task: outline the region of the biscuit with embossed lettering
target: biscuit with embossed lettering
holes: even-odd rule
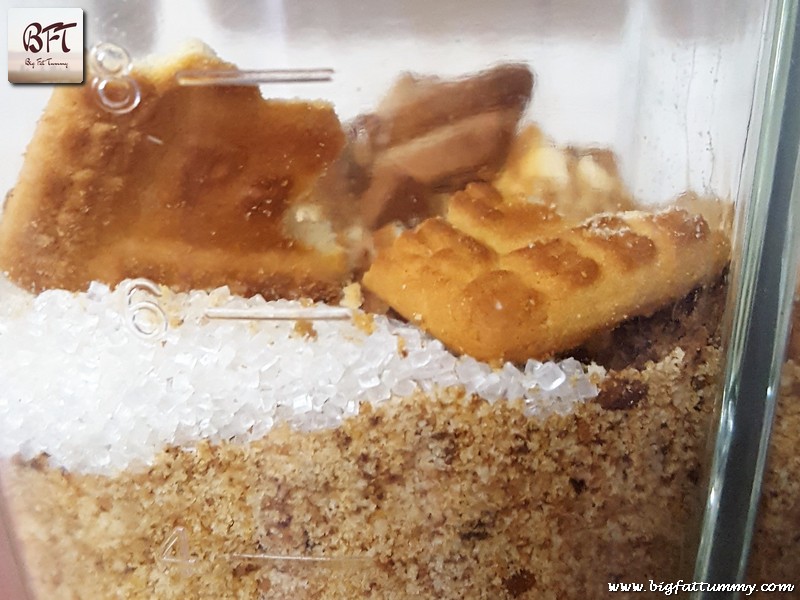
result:
[[[567,218],[560,214],[552,204],[540,202],[509,202],[491,185],[483,183],[471,183],[464,190],[451,195],[446,214],[447,221],[460,230],[499,252],[507,252],[525,246],[533,240],[557,235],[566,228],[577,223],[575,219]]]
[[[211,288],[227,284],[235,294],[260,293],[267,297],[335,298],[349,275],[348,258],[318,210],[306,202],[313,185],[342,149],[345,135],[331,106],[322,102],[263,100],[257,87],[178,85],[175,74],[182,70],[235,69],[205,49],[191,50],[164,63],[134,69],[131,74],[141,91],[141,103],[125,115],[105,111],[91,85],[58,87],[53,93],[27,151],[20,178],[7,200],[0,224],[0,267],[16,283],[36,291],[48,288],[83,289],[93,280],[114,284],[126,278],[145,277],[177,289]]]
[[[425,329],[455,351],[483,360],[521,362],[531,358],[545,358],[577,346],[596,332],[608,329],[631,317],[648,314],[684,296],[693,288],[718,276],[729,258],[728,238],[719,230],[711,229],[703,218],[675,208],[656,213],[633,211],[597,215],[573,227],[565,227],[556,234],[532,231],[526,241],[518,237],[511,248],[496,232],[472,227],[470,236],[442,218],[428,219],[415,229],[401,233],[390,247],[380,252],[362,282],[401,315]]]

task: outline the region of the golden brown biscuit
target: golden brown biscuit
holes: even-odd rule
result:
[[[718,229],[728,231],[732,229],[733,225],[733,217],[734,205],[732,202],[709,196],[702,196],[694,192],[684,192],[675,198],[671,203],[673,205],[683,209],[693,214],[699,214],[706,220],[712,229]]]
[[[454,227],[500,253],[508,252],[526,245],[533,240],[555,236],[571,224],[576,224],[574,220],[566,219],[556,211],[554,205],[537,202],[507,202],[493,186],[483,183],[471,183],[462,191],[454,193],[450,200],[446,218]]]
[[[47,288],[84,289],[92,279],[114,284],[125,278],[143,276],[177,289],[206,288],[227,285],[237,294],[261,293],[268,297],[307,295],[318,298],[336,297],[348,273],[347,258],[320,216],[304,205],[311,187],[343,148],[344,135],[331,105],[320,102],[263,100],[257,87],[213,86],[179,86],[174,75],[184,69],[234,69],[208,51],[191,51],[159,65],[132,71],[141,92],[141,104],[128,114],[113,114],[104,110],[91,86],[59,86],[53,94],[29,146],[18,183],[8,198],[0,225],[0,266],[16,283],[35,290]]]
[[[633,211],[598,215],[553,237],[537,237],[534,232],[524,246],[499,252],[438,218],[427,220],[415,229],[402,233],[391,247],[379,254],[362,282],[405,318],[420,325],[455,351],[483,360],[522,362],[529,358],[545,358],[574,347],[598,331],[609,328],[633,316],[646,315],[688,293],[692,288],[717,276],[728,260],[728,242],[721,232],[710,229],[704,219],[676,208],[657,213]]]

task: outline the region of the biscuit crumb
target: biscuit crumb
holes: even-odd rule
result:
[[[358,311],[353,314],[353,322],[356,327],[368,335],[372,334],[375,330],[374,316],[372,314],[360,311]]]
[[[316,339],[317,333],[312,322],[307,319],[298,319],[295,323],[293,329],[294,333],[301,337],[312,339]]]
[[[361,286],[357,281],[344,287],[342,292],[341,306],[355,310],[361,308],[364,301],[362,293]]]

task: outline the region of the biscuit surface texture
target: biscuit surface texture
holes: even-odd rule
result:
[[[288,235],[285,224],[327,166],[338,156],[345,138],[332,107],[324,103],[261,99],[258,88],[227,86],[179,86],[174,75],[184,69],[234,69],[209,52],[191,51],[166,62],[131,72],[141,92],[141,104],[126,114],[114,114],[104,109],[91,85],[58,87],[53,94],[29,146],[18,183],[7,200],[0,224],[0,268],[19,284],[36,291],[48,288],[83,289],[94,279],[113,285],[125,278],[143,276],[178,289],[207,288],[228,284],[235,293],[261,293],[268,297],[306,295],[328,298],[347,275],[347,258],[334,241],[311,242]]]
[[[415,322],[454,350],[482,360],[522,362],[530,358],[544,358],[576,347],[591,336],[635,316],[648,315],[718,276],[728,259],[728,238],[719,230],[711,229],[703,218],[675,208],[656,213],[637,211],[600,214],[574,225],[539,205],[494,206],[471,187],[462,195],[455,195],[450,205],[449,220],[435,218],[399,235],[392,244],[379,252],[363,283],[407,320]],[[520,230],[519,222],[529,225]]]

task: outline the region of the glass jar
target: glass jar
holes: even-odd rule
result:
[[[662,595],[682,581],[721,572],[714,517],[723,476],[733,365],[738,365],[753,262],[762,255],[757,224],[765,213],[763,173],[777,164],[775,77],[785,57],[791,2],[481,2],[205,2],[83,2],[86,61],[81,85],[6,85],[0,92],[5,107],[0,187],[8,192],[0,219],[0,472],[7,519],[30,598],[263,598],[291,594],[311,598],[591,598],[631,589]],[[780,484],[789,445],[774,452],[765,490]],[[780,552],[767,533],[757,535],[755,558]],[[791,519],[790,506],[772,502],[772,527]],[[739,565],[749,545],[746,528],[729,550]],[[25,37],[9,23],[9,45]]]

